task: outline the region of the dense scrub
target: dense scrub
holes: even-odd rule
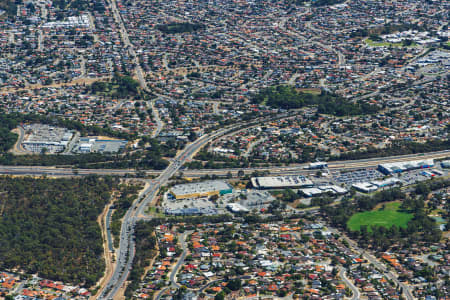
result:
[[[105,266],[103,258],[103,252],[101,232],[97,220],[105,205],[110,200],[110,191],[118,185],[117,178],[90,176],[78,179],[51,179],[43,178],[37,179],[29,177],[23,178],[0,177],[0,268],[19,268],[28,273],[36,273],[45,278],[89,286],[93,286],[103,274]]]

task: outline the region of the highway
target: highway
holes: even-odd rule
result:
[[[0,165],[0,174],[5,175],[21,175],[40,176],[44,175],[51,176],[73,176],[100,175],[123,176],[131,174],[135,174],[136,170],[132,169],[84,169],[62,168],[43,166],[10,166]],[[450,150],[434,152],[420,154],[416,154],[386,157],[382,158],[375,158],[346,161],[333,161],[327,163],[330,170],[348,170],[362,168],[375,167],[379,164],[423,159],[436,159],[450,157]],[[230,172],[235,176],[241,169],[247,174],[257,171],[263,172],[267,171],[274,175],[301,174],[313,174],[317,170],[309,170],[305,169],[309,164],[293,164],[286,166],[279,166],[248,168],[203,169],[197,170],[183,170],[184,175],[188,177],[201,177],[207,175],[212,175],[223,176]],[[148,176],[159,176],[163,171],[155,170],[141,170]]]
[[[112,276],[99,298],[102,299],[113,299],[126,280],[131,269],[135,253],[134,229],[136,222],[140,219],[145,219],[144,212],[145,208],[151,203],[157,194],[161,186],[165,185],[170,178],[177,172],[182,165],[196,153],[199,149],[212,140],[228,132],[229,128],[224,128],[212,133],[208,134],[201,137],[195,141],[187,145],[185,149],[179,153],[173,161],[165,170],[161,172],[159,176],[142,194],[138,201],[135,201],[124,217],[122,223],[119,248],[117,252],[117,263]]]

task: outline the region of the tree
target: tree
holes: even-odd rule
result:
[[[225,294],[222,290],[221,292],[217,293],[214,298],[214,300],[224,300],[225,298]]]
[[[230,290],[235,291],[239,290],[241,287],[241,280],[239,278],[235,278],[237,279],[230,280],[227,285],[227,286]]]

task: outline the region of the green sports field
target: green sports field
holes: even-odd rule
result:
[[[399,227],[406,227],[408,222],[413,218],[413,215],[405,212],[400,212],[399,210],[400,202],[393,202],[391,203],[386,203],[384,211],[377,208],[371,211],[363,212],[354,214],[347,223],[348,228],[353,231],[359,230],[361,225],[368,225],[368,231],[370,231],[370,226],[374,225],[377,226],[382,226],[386,228],[390,228],[393,224]]]

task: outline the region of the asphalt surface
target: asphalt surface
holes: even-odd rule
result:
[[[34,175],[38,176],[42,175],[55,176],[82,176],[95,174],[102,175],[123,176],[129,174],[135,174],[136,170],[132,169],[83,169],[61,168],[42,166],[0,166],[0,174],[7,175]],[[383,163],[389,163],[403,161],[425,159],[434,159],[450,157],[450,150],[443,151],[433,152],[421,154],[416,154],[366,159],[347,161],[340,161],[328,162],[328,168],[331,170],[337,170],[344,169],[349,170],[362,168],[375,167]],[[225,175],[229,172],[236,175],[238,171],[243,170],[248,174],[254,171],[268,171],[272,174],[313,174],[318,170],[309,170],[305,169],[309,164],[292,164],[288,166],[252,168],[247,168],[243,169],[239,168],[213,169],[191,170],[183,170],[184,175],[188,177],[199,177],[207,175]],[[156,176],[162,174],[164,171],[152,170],[141,170],[147,174]]]
[[[357,243],[347,237],[341,232],[334,228],[329,227],[330,231],[341,234],[343,237],[355,251],[359,253],[362,257],[375,266],[375,267],[384,272],[385,276],[389,279],[393,281],[398,285],[403,288],[403,292],[408,300],[415,300],[409,288],[403,283],[399,281],[397,276],[395,276],[391,271],[387,272],[388,270],[384,263],[381,262],[376,258],[372,255],[368,253],[357,245]]]
[[[173,161],[147,189],[143,193],[141,198],[131,206],[125,215],[122,224],[119,248],[117,254],[117,263],[113,274],[104,291],[99,298],[102,299],[113,299],[126,280],[131,269],[135,253],[134,229],[136,222],[140,219],[149,219],[138,216],[144,215],[144,210],[151,202],[155,198],[160,187],[166,184],[169,179],[178,171],[180,167],[198,151],[203,146],[215,138],[225,133],[229,130],[225,128],[213,133],[203,136],[192,143],[187,145],[185,149],[179,153],[177,157]]]
[[[172,270],[170,276],[170,280],[173,287],[179,288],[180,284],[177,283],[176,278],[178,271],[183,264],[185,260],[187,253],[187,246],[186,239],[187,235],[191,233],[192,232],[184,232],[181,238],[181,244],[183,252],[182,253],[177,263]]]
[[[340,267],[339,274],[340,277],[344,282],[352,291],[353,296],[352,296],[351,300],[356,300],[360,299],[360,293],[357,287],[353,285],[353,283],[346,277],[345,272],[346,271],[344,268]]]
[[[107,240],[109,250],[110,252],[114,252],[114,248],[113,243],[111,232],[110,230],[111,216],[113,210],[110,207],[107,212],[106,221]]]

